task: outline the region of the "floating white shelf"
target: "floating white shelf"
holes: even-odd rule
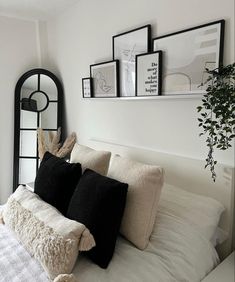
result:
[[[201,94],[196,94],[172,95],[167,95],[153,96],[149,96],[143,97],[145,96],[137,97],[124,97],[106,98],[85,98],[82,100],[95,101],[119,101],[123,100],[132,101],[153,100],[163,100],[182,99],[201,99],[203,94],[199,93]]]

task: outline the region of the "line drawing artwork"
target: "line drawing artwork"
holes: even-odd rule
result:
[[[122,91],[124,96],[134,96],[135,94],[135,60],[136,62],[135,56],[138,54],[143,53],[144,47],[140,46],[139,47],[136,43],[133,45],[129,47],[131,48],[125,48],[120,46],[117,50],[117,54],[120,54],[120,58],[121,58],[120,62],[121,76],[121,85]]]
[[[108,93],[114,88],[110,85],[108,85],[104,74],[100,71],[99,71],[95,74],[94,79],[95,77],[95,88],[97,92],[101,92],[99,91],[106,93]]]
[[[135,75],[135,71],[136,55],[148,52],[150,48],[151,29],[151,25],[147,25],[141,27],[124,32],[113,36],[113,59],[119,60],[119,65],[120,87],[120,96],[124,96],[129,97],[135,96],[135,82],[136,80]]]
[[[134,66],[135,62],[136,44],[134,44],[132,48],[123,50],[121,52],[124,59],[124,63],[123,61],[124,66],[125,78],[126,78],[125,91],[128,93],[132,93],[134,90],[133,86],[135,82],[135,77],[133,74],[134,70],[135,72],[135,68]]]
[[[186,94],[199,91],[204,91],[206,87],[201,85],[207,79],[208,75],[205,71],[205,68],[213,69],[219,65],[219,55],[220,33],[220,25],[211,25],[176,34],[171,36],[167,36],[154,40],[154,50],[163,50],[166,55],[164,61],[165,63],[164,68],[163,83],[164,93],[169,94],[177,94],[181,93]]]

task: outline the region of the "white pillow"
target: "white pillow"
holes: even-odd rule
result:
[[[128,184],[128,190],[126,204],[121,225],[120,233],[123,235],[137,247],[142,250],[145,249],[149,242],[149,238],[152,232],[157,210],[158,204],[160,198],[161,190],[163,184],[164,172],[161,167],[139,163],[132,160],[115,155],[112,160],[108,173],[109,177]]]
[[[81,163],[83,172],[87,168],[88,168],[102,175],[106,176],[108,170],[110,158],[111,156],[111,152],[105,151],[98,151],[88,147],[76,143],[73,148],[72,153],[71,151],[70,163]]]
[[[10,196],[2,213],[4,222],[15,234],[18,239],[33,256],[39,261],[51,280],[61,274],[70,274],[77,259],[79,250],[83,251],[90,250],[95,244],[94,239],[87,228],[82,224],[66,218],[56,209],[39,198],[40,197],[22,186],[19,186],[15,192]]]
[[[214,247],[218,246],[219,245],[226,241],[228,238],[228,232],[225,231],[219,227],[217,227],[215,232],[212,237],[211,240],[210,240]]]
[[[195,226],[200,233],[202,235],[209,240],[214,240],[215,233],[217,229],[221,215],[224,210],[223,205],[216,200],[212,198],[201,195],[198,195],[194,193],[188,192],[182,189],[165,183],[164,186],[159,204],[159,209],[164,212],[178,217],[188,223]]]

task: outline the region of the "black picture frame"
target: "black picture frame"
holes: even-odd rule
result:
[[[135,61],[136,55],[143,53],[150,52],[151,50],[151,25],[149,24],[112,36],[112,42],[113,60],[118,59],[120,63],[120,96],[127,97],[131,97],[135,96]]]
[[[185,29],[154,38],[152,41],[152,47],[154,51],[161,50],[164,52],[163,81],[162,95],[199,94],[205,93],[205,86],[199,86],[207,80],[208,75],[204,68],[213,69],[223,65],[224,36],[225,24],[225,19],[221,20],[215,21]]]
[[[112,98],[119,97],[119,61],[117,60],[110,60],[112,61],[108,61],[90,65],[90,76],[92,79],[92,97],[97,98]]]
[[[92,98],[93,95],[92,94],[93,87],[92,86],[92,78],[90,77],[84,77],[86,78],[82,78],[82,92],[83,98]]]
[[[135,93],[137,97],[156,96],[157,96],[161,95],[162,83],[162,52],[160,49],[159,51],[155,51],[147,53],[136,55],[136,68]]]

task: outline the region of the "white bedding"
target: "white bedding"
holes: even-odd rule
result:
[[[10,230],[5,226],[0,224],[0,282],[45,282],[49,281],[47,278],[46,274],[43,270],[40,264],[33,258],[30,255],[24,248],[16,239]]]
[[[174,216],[167,211],[160,207],[152,236],[149,245],[145,251],[140,251],[131,244],[122,238],[118,239],[114,256],[109,266],[106,270],[100,268],[84,257],[80,258],[73,272],[77,277],[79,282],[162,282],[172,282],[176,281],[185,282],[193,282],[199,281],[218,264],[219,260],[216,251],[210,242],[197,232],[196,228],[184,222],[181,218]],[[0,282],[30,282],[28,281],[44,282],[48,281],[42,268],[13,237],[12,233],[4,226],[0,224]]]
[[[180,219],[172,218],[172,216],[160,211],[155,226],[154,232],[151,237],[151,242],[145,251],[140,251],[121,237],[118,241],[114,256],[107,270],[101,269],[87,260],[84,259],[79,261],[76,266],[74,272],[81,282],[88,282],[92,281],[99,282],[142,282],[146,281],[151,282],[171,282],[175,281],[188,282],[200,281],[209,272],[217,265],[218,261],[217,253],[211,243],[199,235],[196,230],[192,230],[192,226],[184,224]]]

